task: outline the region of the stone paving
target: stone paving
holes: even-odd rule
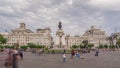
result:
[[[94,52],[83,54],[80,55],[84,56],[84,59],[76,58],[75,56],[72,60],[70,57],[70,54],[67,54],[67,60],[64,64],[62,61],[62,54],[44,54],[40,56],[39,56],[35,54],[33,54],[29,52],[24,52],[24,60],[21,60],[19,63],[19,68],[120,68],[120,51],[105,51],[107,52],[100,51],[100,52],[99,56],[94,56],[94,53],[96,52]],[[3,65],[3,59],[1,59],[1,55],[2,56],[2,57],[6,55],[2,55],[0,53],[0,68],[6,68]]]

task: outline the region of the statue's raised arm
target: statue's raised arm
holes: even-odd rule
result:
[[[62,27],[62,25],[60,20],[58,27],[59,27],[60,30]]]

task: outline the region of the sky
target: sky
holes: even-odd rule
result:
[[[104,31],[106,31],[106,34],[109,35],[115,32],[115,30],[118,32],[120,32],[120,11],[120,0],[0,0],[0,32],[4,32],[6,31],[10,32],[13,29],[18,28],[20,23],[25,23],[27,28],[30,29],[35,32],[35,30],[39,28],[43,29],[48,27],[51,28],[52,33],[50,33],[54,36],[58,28],[58,24],[60,20],[62,23],[62,27],[65,33],[65,34],[76,35],[82,35],[88,28],[89,30],[91,26],[94,25]]]

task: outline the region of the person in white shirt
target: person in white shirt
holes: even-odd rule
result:
[[[64,52],[63,57],[63,62],[66,62],[66,54]]]

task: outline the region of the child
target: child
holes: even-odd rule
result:
[[[66,62],[66,54],[64,52],[63,57],[63,62]]]
[[[80,55],[77,51],[76,56],[78,58],[80,58]]]

